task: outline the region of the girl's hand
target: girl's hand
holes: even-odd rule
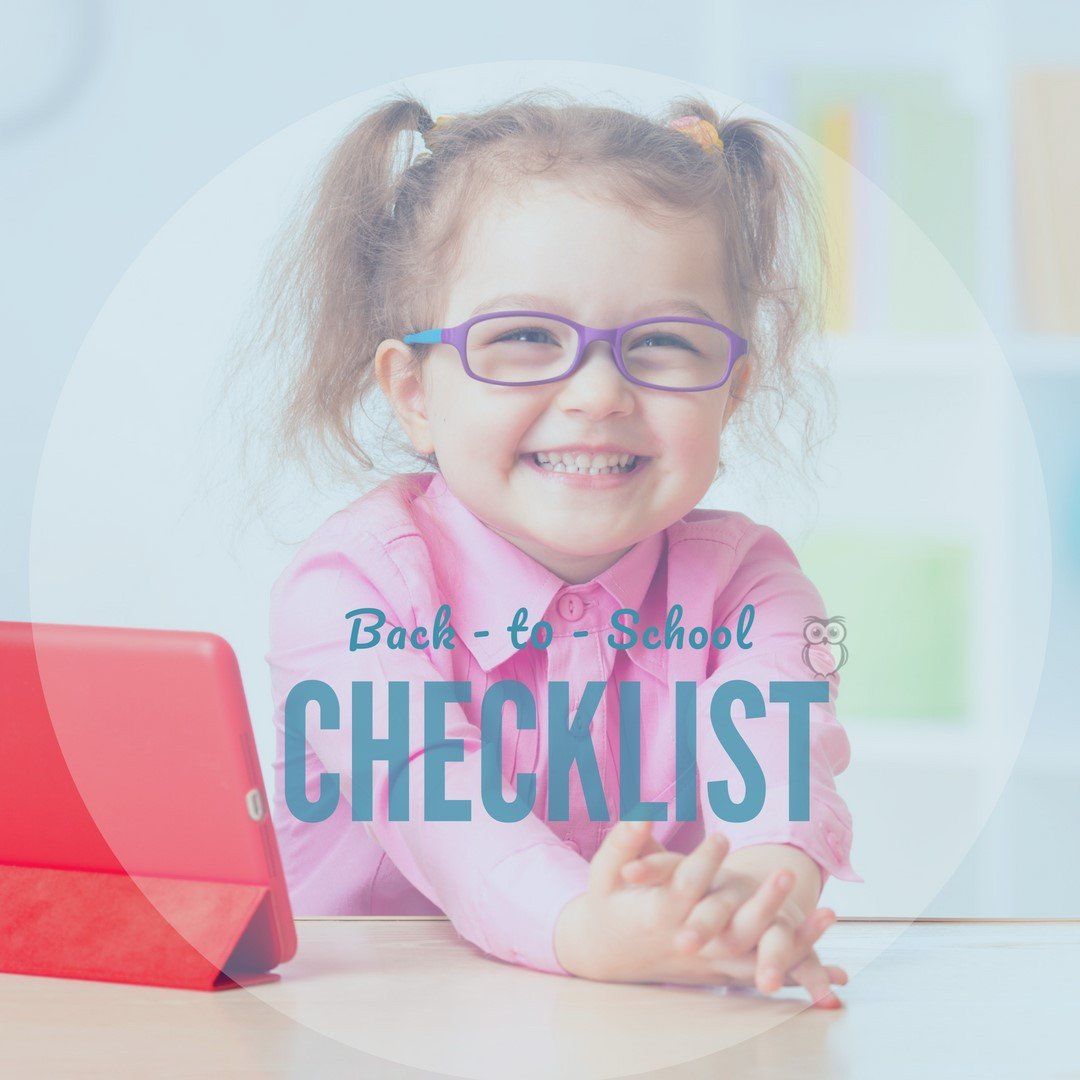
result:
[[[729,846],[723,837],[707,838],[656,884],[629,887],[622,879],[623,866],[645,853],[651,841],[651,823],[622,821],[613,827],[591,860],[588,890],[568,903],[560,915],[555,928],[555,948],[559,962],[570,974],[606,981],[709,983],[720,981],[709,958],[676,950],[673,939],[695,907],[707,894]]]
[[[555,951],[562,966],[572,974],[599,980],[724,985],[753,980],[746,977],[744,958],[741,967],[731,957],[703,947],[688,948],[675,942],[685,925],[711,893],[729,844],[720,834],[705,839],[693,852],[665,864],[654,882],[633,884],[624,880],[623,868],[642,856],[663,851],[651,840],[651,823],[621,822],[609,833],[591,861],[588,891],[566,905],[555,927]],[[833,969],[839,980],[847,977]],[[830,972],[825,972],[825,992]]]
[[[812,946],[837,918],[830,909],[818,908],[807,916],[789,896],[795,882],[791,870],[779,870],[760,881],[750,875],[720,868],[714,878],[710,892],[697,903],[674,938],[675,949],[685,955],[709,956],[732,982],[756,986],[762,993],[771,993],[788,983],[802,985],[818,1008],[839,1008],[840,1002],[830,989],[830,982],[845,985],[848,975],[840,968],[822,965]],[[653,840],[639,858],[623,864],[621,876],[628,885],[656,887],[671,879],[683,856],[665,850]]]

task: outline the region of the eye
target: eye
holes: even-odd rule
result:
[[[835,622],[830,622],[827,627],[827,636],[830,643],[837,644],[843,641],[846,636],[846,629],[843,623]]]
[[[636,340],[631,347],[636,348],[640,347],[651,348],[676,348],[697,352],[693,345],[684,338],[676,334],[653,331]]]
[[[517,342],[525,344],[561,344],[551,332],[543,327],[521,327],[505,332],[493,340],[498,343]]]
[[[823,624],[815,621],[807,625],[804,632],[805,639],[812,644],[817,644],[824,641],[826,634],[826,630]]]

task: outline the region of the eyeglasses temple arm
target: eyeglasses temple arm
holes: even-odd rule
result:
[[[434,344],[443,343],[443,329],[432,329],[407,335],[402,340],[408,344]]]

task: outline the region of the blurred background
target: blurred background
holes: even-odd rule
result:
[[[708,86],[789,123],[855,167],[918,224],[965,284],[990,324],[1008,366],[987,364],[985,337],[956,303],[938,303],[892,214],[825,157],[821,176],[843,285],[828,316],[842,414],[816,529],[797,549],[832,613],[848,619],[853,659],[842,684],[841,714],[852,736],[856,762],[840,782],[857,820],[856,867],[868,881],[888,875],[890,891],[856,895],[840,909],[866,914],[915,914],[894,865],[957,859],[942,824],[989,812],[988,823],[925,913],[945,915],[1077,915],[1080,905],[1080,751],[1073,654],[1080,640],[1080,6],[1057,3],[907,3],[902,10],[856,3],[547,3],[542,19],[506,4],[410,5],[409,14],[368,3],[123,3],[1,0],[0,10],[0,173],[3,177],[0,438],[0,619],[29,618],[29,536],[36,477],[51,417],[79,346],[116,283],[166,220],[221,170],[282,128],[358,91],[434,69],[482,62],[546,58],[626,65]],[[1014,462],[1024,437],[1007,406],[1016,379],[1042,463],[1051,528],[1052,590],[1045,667],[1027,734],[1002,796],[992,766],[1030,712],[1011,666],[1041,629],[1025,623],[1031,597],[1045,584],[1027,558],[1044,494]],[[912,430],[948,430],[970,453],[932,489],[904,487],[904,468],[933,469]],[[869,438],[895,440],[896,473],[859,468]],[[903,531],[890,527],[897,501],[904,501]],[[925,500],[924,523],[911,509]]]

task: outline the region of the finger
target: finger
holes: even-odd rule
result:
[[[622,879],[631,884],[652,885],[666,884],[682,857],[678,852],[661,851],[650,853],[625,864],[622,868]]]
[[[831,909],[819,908],[813,911],[803,922],[799,927],[796,934],[796,946],[805,952],[812,948],[825,931],[836,923],[836,915]]]
[[[829,970],[822,966],[816,954],[812,951],[809,956],[795,967],[791,973],[796,982],[804,987],[815,1007],[819,1008],[834,1009],[841,1007],[840,999],[831,991]]]
[[[743,902],[743,895],[737,888],[729,887],[720,889],[706,896],[696,904],[688,917],[684,926],[676,936],[675,945],[679,951],[689,955],[696,952],[726,930],[733,916]]]
[[[755,946],[768,926],[774,922],[781,907],[794,886],[794,875],[788,870],[781,870],[771,875],[762,882],[752,896],[733,916],[726,935],[729,945],[737,950],[745,951]]]
[[[778,922],[768,927],[761,936],[757,951],[756,984],[760,992],[769,994],[776,991],[783,985],[786,973],[794,961],[795,939],[794,932],[789,926]]]
[[[647,854],[663,853],[667,851],[663,844],[656,840],[650,831],[647,842],[643,850],[644,854],[649,855]]]
[[[724,835],[717,833],[706,837],[692,852],[680,861],[672,875],[668,888],[669,909],[673,917],[681,922],[710,890],[715,876],[729,849],[729,842]]]
[[[651,833],[652,826],[650,822],[620,821],[606,836],[590,862],[589,881],[590,891],[610,892],[619,887],[622,867],[628,862],[637,858],[641,853]]]
[[[829,927],[835,923],[836,919],[835,913],[828,909],[816,909],[796,927],[793,953],[789,961],[789,966],[799,962],[811,952],[815,944]]]

